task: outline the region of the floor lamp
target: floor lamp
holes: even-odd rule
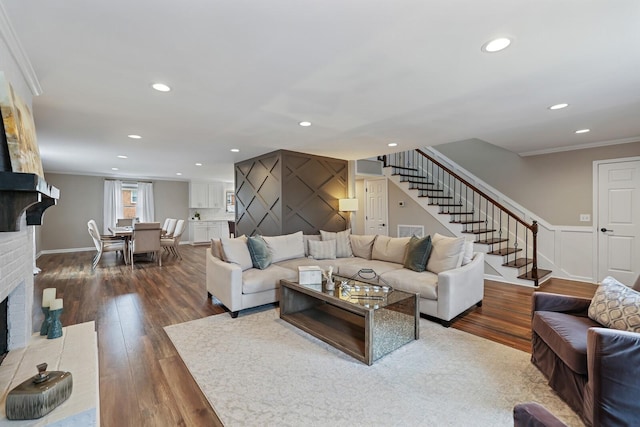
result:
[[[358,199],[351,198],[349,199],[339,199],[339,211],[343,212],[347,212],[347,229],[351,228],[351,218],[352,212],[358,211]]]

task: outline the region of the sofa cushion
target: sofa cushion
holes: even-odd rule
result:
[[[587,375],[587,332],[590,327],[600,327],[601,325],[587,317],[578,316],[566,313],[545,311],[535,311],[532,320],[532,329],[570,369],[579,374],[583,375]]]
[[[358,258],[354,258],[354,260],[359,260],[359,262],[340,263],[338,266],[338,275],[350,278],[354,276],[362,269],[372,269],[376,274],[381,275],[386,272],[399,269],[402,269],[402,265],[400,264],[377,260],[365,260]]]
[[[279,281],[283,279],[295,281],[298,277],[297,271],[295,271],[275,265],[271,265],[263,270],[252,268],[242,272],[242,294],[250,294],[264,291],[273,290],[279,286]]]
[[[330,267],[334,267],[334,272],[336,269],[335,264],[341,260],[334,259],[318,260],[307,258],[298,258],[282,261],[277,263],[278,266],[298,272],[298,266],[310,266],[314,265],[318,266],[324,270],[326,270]]]
[[[263,236],[263,238],[270,250],[273,263],[287,259],[300,258],[305,256],[303,233],[300,231],[292,234],[277,236]]]
[[[421,272],[425,270],[427,260],[431,252],[432,247],[431,240],[431,236],[420,238],[412,236],[407,246],[403,266],[408,269],[418,272]]]
[[[259,236],[254,237],[248,237],[247,245],[249,250],[253,265],[254,268],[263,269],[267,268],[271,263],[271,254],[268,247],[265,241]]]
[[[317,260],[328,259],[336,259],[336,240],[331,240],[315,241],[311,240],[308,242],[309,248],[309,257]]]
[[[353,234],[349,236],[352,250],[354,256],[369,260],[372,258],[372,251],[373,245],[377,235],[353,235]]]
[[[421,298],[436,300],[438,299],[437,287],[438,277],[436,274],[427,271],[419,272],[403,268],[386,272],[381,275],[384,280],[394,288],[408,292],[419,293]]]
[[[461,266],[464,253],[464,246],[465,238],[463,237],[456,238],[443,236],[437,233],[432,237],[432,250],[427,265],[426,269],[437,274],[441,272],[457,268]]]
[[[247,244],[247,239],[244,235],[237,238],[222,238],[221,241],[223,251],[224,261],[231,263],[238,264],[243,271],[253,267],[253,263],[251,257]]]
[[[372,250],[372,259],[375,260],[386,261],[403,265],[406,248],[411,237],[395,238],[387,236],[378,235],[374,242]]]
[[[351,233],[351,229],[348,229],[340,232],[330,232],[321,230],[320,233],[323,241],[328,240],[336,240],[336,258],[353,257],[349,236]]]
[[[632,289],[617,281],[614,277],[609,276],[604,278],[598,287],[592,300],[588,310],[588,316],[606,327],[633,332],[640,332],[640,293]]]
[[[463,266],[471,262],[473,258],[474,246],[474,242],[471,240],[465,240],[463,248],[463,256],[461,265]]]
[[[316,235],[303,235],[303,241],[305,252],[305,256],[308,257],[309,255],[309,249],[308,242],[311,240],[317,241],[321,241],[322,240],[320,235]]]

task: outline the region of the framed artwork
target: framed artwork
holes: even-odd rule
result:
[[[43,169],[36,137],[35,124],[30,110],[26,103],[15,93],[13,87],[5,77],[4,73],[0,71],[0,109],[2,117],[11,165],[13,172],[32,173],[44,178]]]

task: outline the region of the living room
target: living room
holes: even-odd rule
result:
[[[78,6],[64,17],[53,5],[40,5],[37,10],[15,1],[2,1],[1,71],[33,111],[46,182],[60,190],[58,204],[47,209],[40,227],[23,227],[19,239],[31,245],[24,250],[47,275],[34,277],[34,307],[39,304],[41,285],[66,288],[65,308],[76,292],[60,265],[89,267],[92,242],[83,225],[92,217],[102,223],[103,185],[105,178],[154,182],[156,219],[189,217],[189,180],[234,182],[234,163],[282,149],[354,161],[416,148],[431,147],[465,171],[547,224],[542,252],[555,267],[553,277],[572,280],[590,291],[603,277],[599,263],[600,235],[597,166],[620,160],[637,161],[640,154],[640,130],[636,121],[638,106],[637,56],[620,53],[633,39],[638,8],[633,2],[622,2],[616,9],[598,1],[577,11],[571,1],[561,5],[516,5],[464,3],[469,13],[460,14],[453,5],[383,3],[365,8],[355,3],[300,6],[284,1],[269,9],[255,4],[233,7],[211,6],[159,11],[157,17],[147,16],[151,3]],[[154,319],[139,318],[139,289],[117,275],[105,276],[117,264],[115,254],[109,254],[99,268],[89,292],[76,295],[76,308],[69,305],[66,319],[76,321],[92,319],[105,326],[118,317],[125,336],[104,328],[100,343],[122,357],[139,336],[143,346],[170,345],[142,333]],[[205,297],[204,247],[189,248],[191,277],[170,263],[164,265],[178,282],[200,283],[202,289],[167,284],[153,296],[165,301],[173,286],[186,294],[175,298],[191,307],[188,314],[158,315],[164,325],[225,312]],[[396,237],[399,225],[422,225],[429,234],[433,221],[402,187],[388,180],[388,234]],[[113,394],[122,378],[131,390],[141,386],[125,371],[139,367],[137,360],[123,368],[101,348],[101,402],[104,409],[124,401]],[[141,412],[147,421],[163,422],[151,415],[168,397],[170,387],[165,379],[160,391],[138,406],[127,403],[123,412]],[[348,183],[362,207],[353,215],[353,234],[365,234],[365,177],[353,175]],[[512,37],[512,45],[502,52],[488,53],[481,50],[484,41],[499,35]],[[172,349],[170,358],[155,366],[174,379],[171,368],[182,363]],[[592,28],[606,28],[617,49],[599,49],[601,32]],[[544,22],[551,16],[560,17],[543,36],[533,24]],[[171,92],[154,92],[152,82],[167,82]],[[178,39],[169,22],[180,22],[184,39]],[[106,305],[87,302],[97,291]],[[570,105],[557,111],[547,108],[565,100]],[[33,314],[30,330],[38,326],[39,307]],[[191,409],[209,404],[200,395]],[[451,39],[449,46],[427,41]],[[180,302],[165,303],[179,313]],[[175,372],[190,375],[182,364]],[[487,267],[488,279],[499,278]],[[628,269],[637,276],[637,263]],[[168,418],[176,421],[175,406]],[[298,125],[308,119],[312,126]]]

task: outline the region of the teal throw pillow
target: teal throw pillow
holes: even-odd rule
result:
[[[431,236],[420,238],[412,236],[407,246],[403,266],[408,269],[418,272],[422,272],[425,271],[427,261],[431,253],[432,247]]]
[[[251,257],[254,268],[265,269],[271,265],[271,254],[267,245],[265,241],[259,236],[254,237],[248,237],[247,243],[248,247]]]

